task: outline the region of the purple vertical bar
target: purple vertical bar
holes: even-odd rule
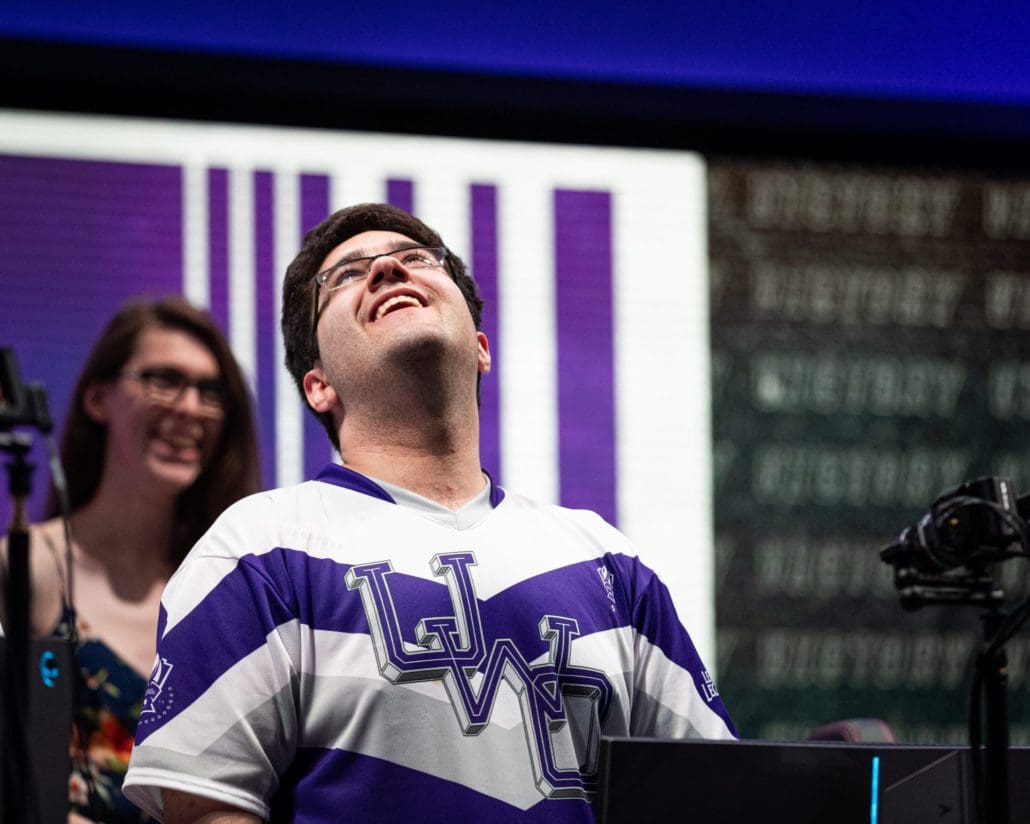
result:
[[[499,418],[499,382],[497,378],[498,358],[500,343],[498,325],[497,289],[498,267],[498,245],[496,191],[495,185],[475,184],[470,188],[471,208],[471,269],[480,294],[484,301],[481,329],[486,335],[490,344],[493,363],[491,373],[482,377],[480,417],[480,457],[482,466],[488,470],[497,481],[501,482],[503,468],[500,461]]]
[[[208,170],[209,272],[210,312],[224,333],[228,331],[228,288],[229,270],[228,247],[228,172],[224,169],[212,168]]]
[[[413,212],[414,200],[414,186],[413,181],[405,179],[388,179],[387,184],[387,200],[389,204],[409,212]]]
[[[259,436],[263,482],[266,489],[276,486],[277,475],[275,409],[276,398],[275,387],[275,334],[274,291],[276,278],[274,272],[274,216],[273,173],[254,172],[254,232],[257,360],[256,372]]]
[[[329,179],[326,175],[301,175],[300,184],[300,218],[302,235],[327,216],[329,209]],[[313,478],[330,459],[332,454],[332,448],[324,429],[302,400],[300,401],[305,406],[303,421],[304,451],[304,478]]]
[[[609,192],[555,190],[555,231],[559,429],[560,493],[562,506],[591,508],[614,524],[616,516],[616,478],[613,343],[611,204]]]
[[[126,298],[139,293],[154,295],[181,293],[183,278],[182,233],[182,171],[179,166],[0,155],[0,344],[13,347],[24,379],[43,383],[56,427],[64,421],[74,382],[102,328]],[[36,437],[31,459],[37,464],[29,506],[29,517],[39,521],[50,485],[43,439]],[[0,494],[0,532],[10,523],[9,495]]]

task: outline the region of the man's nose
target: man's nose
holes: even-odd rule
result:
[[[374,290],[385,283],[407,281],[410,277],[410,272],[398,259],[391,255],[383,255],[372,261],[371,267],[368,278],[368,286],[370,290]]]

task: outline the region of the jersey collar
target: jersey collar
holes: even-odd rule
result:
[[[339,464],[329,463],[316,475],[315,480],[328,483],[373,497],[391,503],[397,503],[393,496],[377,482],[353,470]],[[487,478],[490,489],[489,499],[491,508],[496,508],[504,498],[505,492],[493,479],[489,472],[482,470]]]

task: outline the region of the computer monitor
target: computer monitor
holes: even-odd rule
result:
[[[643,821],[688,821],[692,824],[803,824],[807,822],[848,824],[970,824],[974,821],[970,753],[967,747],[817,742],[719,741],[603,738],[601,756],[601,789],[596,804],[598,824],[628,824]],[[1009,749],[1009,801],[1011,822],[1030,821],[1030,748]]]

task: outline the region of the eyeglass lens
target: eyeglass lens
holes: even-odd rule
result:
[[[315,276],[319,283],[331,291],[350,285],[364,279],[370,272],[374,261],[382,257],[392,257],[406,267],[413,269],[439,268],[443,263],[447,251],[440,247],[411,247],[364,257],[342,261]]]
[[[225,389],[221,380],[211,378],[194,380],[178,370],[170,367],[143,369],[135,375],[141,382],[148,397],[153,401],[164,404],[175,404],[190,387],[196,388],[201,408],[209,412],[222,413],[225,403]]]

